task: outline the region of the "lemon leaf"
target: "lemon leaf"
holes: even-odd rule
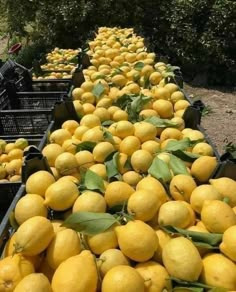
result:
[[[91,152],[94,148],[96,145],[96,143],[94,142],[89,141],[85,141],[80,143],[79,143],[76,148],[76,152],[82,151],[83,150],[87,150]]]
[[[142,69],[145,65],[143,62],[138,62],[134,65],[134,69],[138,71],[141,71]]]
[[[181,159],[182,160],[189,162],[194,162],[198,157],[199,159],[200,155],[191,153],[186,151],[180,150],[174,150],[176,151],[172,151],[172,154]]]
[[[169,163],[170,167],[174,174],[175,175],[182,174],[189,175],[189,173],[186,166],[182,160],[175,156],[171,154],[170,155],[170,159]]]
[[[104,129],[103,127],[103,136],[104,140],[109,142],[113,144],[115,143],[113,136],[109,131],[105,130]]]
[[[113,225],[118,223],[117,219],[112,215],[108,213],[102,213],[84,212],[80,211],[82,212],[77,212],[72,214],[63,222],[62,226],[73,229],[75,231],[83,233],[87,235],[93,235],[101,233],[105,231],[111,227]]]
[[[148,173],[150,174],[157,179],[165,183],[170,181],[172,177],[171,174],[168,164],[164,161],[156,157],[153,161],[149,169],[148,168]]]
[[[204,290],[204,288],[193,287],[189,287],[177,286],[179,287],[175,287],[172,291],[178,291],[176,292],[181,291],[183,291],[183,289],[186,291],[199,292],[203,292]]]
[[[92,190],[98,190],[103,193],[104,193],[105,189],[103,179],[98,175],[94,172],[88,169],[85,174],[84,180],[84,184],[87,189]]]
[[[104,93],[105,89],[104,85],[100,82],[97,84],[96,84],[92,91],[93,95],[97,97],[95,98],[98,98]]]
[[[192,288],[205,288],[210,289],[215,287],[211,286],[196,281],[194,282],[185,281],[174,277],[170,277],[170,281],[171,280],[176,283],[179,284],[184,287],[190,288],[194,289]],[[192,291],[196,291],[198,290],[194,290]]]
[[[104,163],[106,167],[107,173],[107,175],[109,179],[114,178],[119,178],[120,175],[118,169],[118,164],[119,152],[115,152],[115,153],[110,154],[106,159]]]
[[[178,127],[178,123],[170,121],[171,120],[166,119],[162,119],[155,116],[151,116],[153,117],[149,117],[144,120],[146,122],[150,123],[159,128],[174,127]]]
[[[113,124],[115,122],[112,120],[107,120],[102,122],[102,126],[109,126]]]
[[[166,146],[165,149],[166,151],[170,151],[185,150],[186,150],[189,146],[190,148],[191,142],[189,138],[184,138],[184,139],[177,141],[169,141]]]
[[[211,246],[216,247],[221,243],[223,235],[218,233],[207,233],[192,231],[187,230],[183,229],[168,225],[169,226],[161,226],[162,229],[168,233],[173,234],[180,234],[192,240],[195,245],[196,242],[196,246],[198,244],[205,243],[210,245]]]

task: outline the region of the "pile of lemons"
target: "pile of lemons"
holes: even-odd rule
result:
[[[170,65],[155,61],[155,53],[148,53],[144,45],[144,39],[138,36],[131,29],[99,28],[96,38],[89,43],[89,52],[92,65],[84,70],[85,82],[72,90],[73,102],[80,121],[70,120],[64,122],[61,128],[50,133],[49,142],[42,151],[47,160],[52,172],[38,171],[31,175],[26,182],[26,195],[19,200],[14,211],[15,220],[19,227],[7,243],[0,264],[0,291],[65,292],[110,292],[215,291],[214,287],[227,291],[236,291],[236,181],[226,177],[210,179],[218,163],[213,150],[200,131],[185,127],[183,116],[189,104],[180,88],[173,82],[174,75]],[[63,220],[48,219],[48,208],[54,215],[60,212]]]
[[[61,49],[56,47],[50,52],[49,52],[46,56],[47,63],[46,63],[42,65],[41,66],[42,71],[48,71],[51,73],[46,73],[42,76],[37,77],[33,74],[33,80],[40,79],[70,79],[72,76],[71,71],[75,69],[76,65],[76,62],[71,62],[72,60],[76,58],[80,51],[79,49]]]
[[[0,139],[0,183],[4,183],[9,181],[12,182],[20,182],[21,180],[21,170],[23,162],[24,153],[30,146],[27,139],[23,138],[19,138],[14,141],[10,142],[8,142],[2,139]]]

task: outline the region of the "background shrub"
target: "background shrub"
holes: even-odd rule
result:
[[[59,46],[64,48],[86,46],[86,39],[94,37],[93,31],[99,26],[111,26],[134,27],[138,33],[144,35],[153,50],[161,57],[165,57],[173,64],[181,66],[185,79],[203,82],[210,84],[221,84],[232,85],[236,77],[235,53],[236,49],[236,4],[235,0],[157,0],[76,0],[59,0],[55,3],[49,0],[3,0],[6,4],[10,32],[29,37],[34,40],[39,38],[49,47]],[[32,29],[30,34],[26,26],[30,24]]]

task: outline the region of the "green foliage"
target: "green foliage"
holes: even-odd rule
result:
[[[8,25],[10,32],[25,36],[35,37],[43,39],[45,43],[53,47],[58,46],[66,48],[86,47],[86,39],[94,37],[94,31],[100,26],[110,26],[135,27],[137,33],[143,35],[150,50],[155,50],[160,58],[168,59],[171,63],[180,65],[183,72],[191,76],[207,74],[207,84],[216,83],[233,84],[236,77],[236,67],[234,55],[236,48],[236,2],[232,0],[200,0],[196,1],[190,0],[149,0],[145,1],[131,0],[95,0],[70,0],[58,0],[56,3],[48,0],[2,0],[7,5]]]

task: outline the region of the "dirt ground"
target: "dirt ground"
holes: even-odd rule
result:
[[[236,143],[236,92],[227,92],[227,89],[218,89],[220,90],[213,89],[201,88],[193,87],[185,83],[184,88],[185,92],[192,98],[200,97],[202,101],[208,109],[208,113],[202,117],[201,125],[206,131],[210,139],[216,147],[220,154],[224,153],[223,146],[230,142]]]

